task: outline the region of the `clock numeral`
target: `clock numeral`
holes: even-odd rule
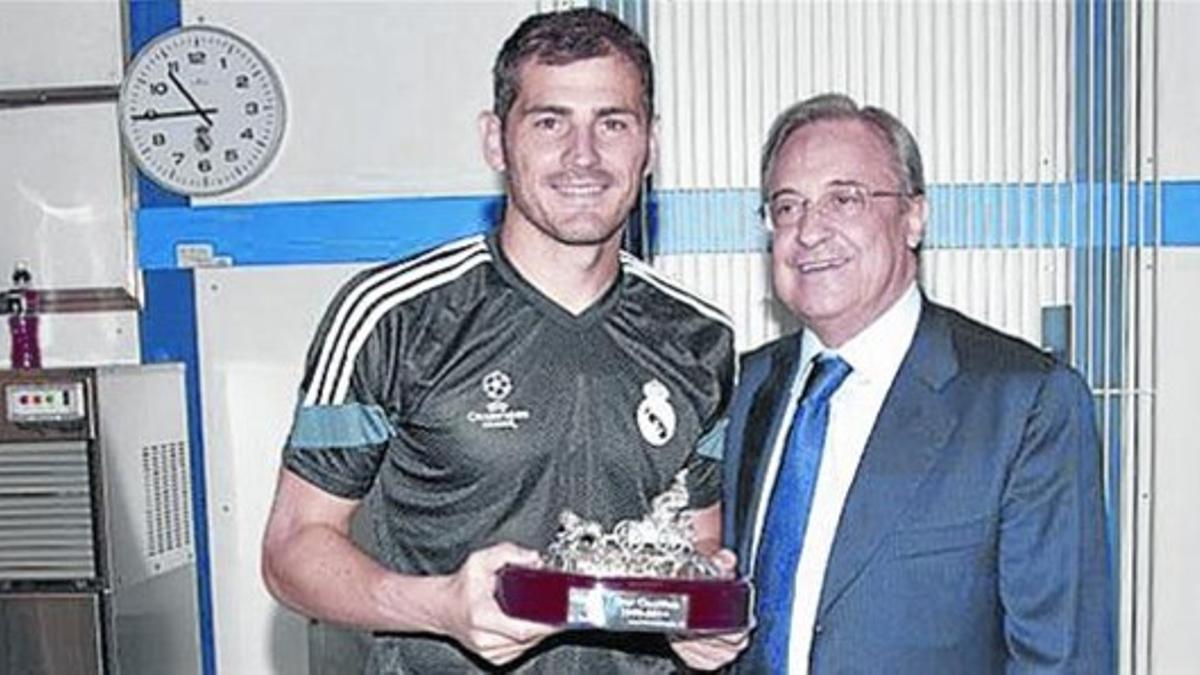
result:
[[[191,51],[193,52],[188,52],[187,57],[189,64],[196,65],[201,65],[205,63],[207,58],[206,52],[200,51]]]
[[[254,115],[258,114],[259,110],[259,104],[254,101],[250,101],[245,104],[245,113],[248,115]]]
[[[152,82],[149,87],[150,93],[157,96],[165,95],[168,91],[168,86],[166,82]]]
[[[252,127],[246,127],[239,135],[239,137],[245,139],[250,140],[254,140],[254,133]]]
[[[171,153],[171,156],[175,165],[178,166],[184,161],[185,157],[185,153],[181,151],[176,151]]]
[[[225,150],[224,154],[224,158],[226,162],[232,163],[237,161],[239,157],[238,150],[230,148]]]
[[[228,69],[228,63],[226,57],[222,56],[219,60],[219,64],[222,69]]]
[[[167,66],[169,72],[179,73],[180,69],[180,64],[177,60],[173,60],[168,62]]]
[[[235,77],[235,84],[236,88],[240,88],[244,89],[249,88],[250,81],[249,76],[244,74],[241,74]]]
[[[158,132],[151,135],[151,141],[153,145],[157,146],[161,146],[165,145],[166,141],[165,134]]]
[[[211,161],[206,158],[198,161],[197,165],[197,169],[202,173],[207,173],[211,172],[212,168]]]

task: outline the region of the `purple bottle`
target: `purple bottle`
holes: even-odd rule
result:
[[[41,367],[41,358],[38,334],[38,296],[36,291],[31,288],[31,275],[27,269],[18,265],[12,276],[13,286],[10,314],[8,321],[11,342],[10,361],[12,369],[37,369]]]

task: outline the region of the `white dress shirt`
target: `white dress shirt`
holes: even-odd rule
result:
[[[801,336],[800,364],[809,364],[800,369],[793,383],[785,419],[792,420],[815,356],[823,352],[842,357],[853,370],[831,398],[829,420],[802,549],[797,566],[789,645],[789,674],[807,675],[813,632],[822,630],[815,621],[827,563],[843,507],[868,439],[884,400],[914,336],[921,309],[920,294],[915,283],[887,311],[860,333],[837,349],[828,349],[811,330]],[[788,434],[789,423],[777,439],[772,452],[765,488],[772,487]],[[757,515],[755,531],[761,535],[768,500],[763,499]],[[759,542],[755,541],[755,557]]]

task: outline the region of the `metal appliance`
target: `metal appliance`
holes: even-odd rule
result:
[[[186,408],[182,364],[0,372],[0,641],[0,675],[126,675],[146,673],[181,675],[201,672]]]

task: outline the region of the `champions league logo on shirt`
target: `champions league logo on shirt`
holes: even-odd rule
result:
[[[481,388],[489,400],[485,407],[487,412],[469,411],[467,415],[468,422],[478,424],[485,429],[517,429],[519,421],[528,419],[530,415],[529,410],[519,409],[511,409],[508,403],[504,400],[511,394],[513,386],[510,377],[501,370],[493,370],[483,377],[481,384]]]
[[[501,371],[496,370],[487,374],[482,381],[482,387],[484,392],[493,403],[488,404],[490,409],[494,406],[504,406],[503,399],[507,397],[512,391],[512,385],[511,380],[508,375]]]
[[[670,393],[666,386],[655,378],[643,385],[642,390],[644,397],[637,408],[636,417],[639,430],[646,441],[655,447],[663,447],[673,436],[676,429],[676,414],[669,400]]]

